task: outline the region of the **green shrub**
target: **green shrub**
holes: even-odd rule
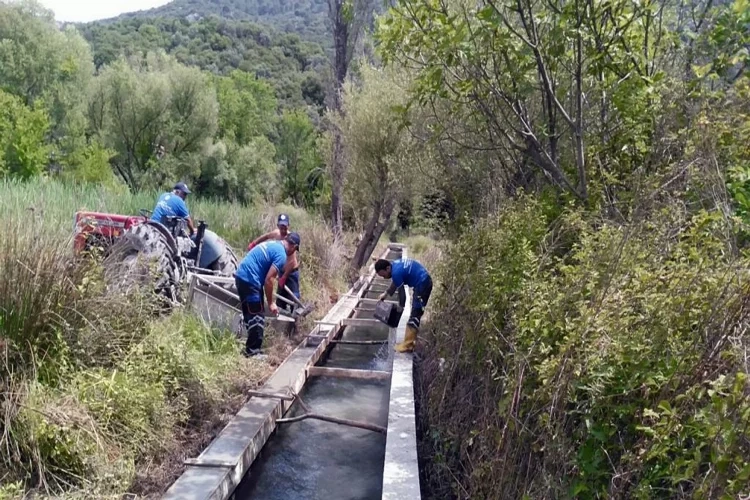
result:
[[[716,497],[748,493],[750,438],[747,369],[742,354],[743,334],[748,315],[745,287],[749,262],[733,256],[725,235],[731,232],[721,213],[702,211],[690,216],[680,204],[670,204],[637,223],[619,225],[568,211],[550,224],[534,200],[512,202],[501,214],[460,239],[449,250],[438,276],[447,289],[431,304],[434,314],[424,332],[425,360],[419,368],[421,413],[422,443],[434,463],[426,474],[435,495],[484,498],[589,498]]]

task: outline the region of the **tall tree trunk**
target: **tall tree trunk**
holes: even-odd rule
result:
[[[369,256],[364,255],[374,233],[382,211],[382,205],[379,201],[373,208],[373,212],[364,229],[361,239],[358,244],[351,262],[352,269],[359,270],[362,266]]]
[[[342,91],[347,75],[351,59],[359,38],[364,28],[373,18],[372,0],[350,0],[331,0],[327,0],[329,19],[334,45],[332,104],[333,110],[336,115],[341,116],[344,112],[342,100]],[[342,134],[338,127],[333,127],[334,143],[331,169],[332,179],[331,216],[334,234],[339,237],[343,229],[343,188],[346,171]]]
[[[334,139],[331,172],[332,183],[331,206],[331,217],[334,234],[336,238],[340,238],[343,228],[343,191],[344,177],[343,152],[343,143],[340,129],[335,126],[334,133]]]
[[[373,211],[373,213],[366,226],[361,240],[358,245],[351,263],[353,269],[358,270],[366,263],[372,254],[380,238],[390,222],[395,205],[395,201],[391,196],[384,202],[378,203]]]
[[[333,112],[339,116],[343,113],[342,92],[348,69],[348,63],[350,59],[349,38],[349,24],[344,13],[344,0],[328,0],[329,13],[334,41],[334,54],[333,69],[334,77],[332,93]],[[331,206],[331,217],[334,234],[336,238],[340,237],[343,229],[343,188],[345,172],[343,153],[343,143],[341,129],[335,125],[333,130],[334,140],[331,170],[332,189]]]
[[[392,200],[387,201],[383,210],[381,218],[375,228],[371,239],[364,253],[364,259],[362,265],[369,259],[382,235],[389,225],[395,204],[396,203]]]

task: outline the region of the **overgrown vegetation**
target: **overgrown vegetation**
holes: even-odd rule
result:
[[[748,496],[750,446],[747,350],[747,171],[749,8],[744,0],[727,3],[697,2],[480,2],[399,0],[380,23],[380,51],[392,71],[403,71],[411,77],[406,104],[393,110],[421,145],[421,155],[435,158],[427,177],[435,180],[425,198],[438,212],[444,232],[452,241],[436,271],[440,284],[418,343],[419,419],[423,482],[430,498],[734,498]]]
[[[126,492],[148,495],[162,492],[182,467],[182,458],[198,451],[245,400],[245,390],[258,385],[295,345],[282,334],[269,333],[269,361],[243,359],[234,332],[214,330],[186,311],[160,318],[155,299],[146,291],[119,296],[108,293],[98,263],[72,260],[72,216],[76,209],[103,210],[130,213],[152,205],[157,193],[142,192],[137,195],[94,187],[39,180],[26,182],[0,182],[0,215],[6,223],[6,232],[0,243],[0,332],[3,435],[0,474],[3,479],[3,495],[34,489],[41,493],[76,495],[89,498],[117,497]],[[281,209],[290,214],[297,230],[303,235],[306,250],[302,262],[303,295],[324,311],[332,295],[344,287],[342,244],[330,245],[331,232],[324,223],[293,207],[252,207],[205,201],[189,202],[196,217],[205,219],[239,249],[269,227]]]

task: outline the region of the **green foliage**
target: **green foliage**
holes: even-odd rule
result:
[[[308,115],[300,110],[284,112],[277,126],[276,137],[276,160],[281,167],[281,174],[283,189],[283,196],[299,206],[311,206],[318,195],[317,191],[323,184],[322,178],[324,173],[322,161],[319,155],[317,144],[318,134]]]
[[[170,184],[179,178],[192,183],[200,196],[249,202],[291,196],[298,204],[315,205],[321,164],[315,143],[317,134],[311,121],[300,111],[284,117],[279,126],[279,102],[282,106],[321,106],[323,95],[319,70],[325,66],[325,55],[318,44],[302,41],[298,36],[278,34],[246,21],[223,21],[215,17],[193,21],[182,19],[126,19],[81,27],[92,42],[98,70],[95,78],[91,50],[74,28],[58,29],[50,13],[32,2],[0,5],[0,105],[0,175],[28,179],[48,171],[68,181],[104,184],[115,189],[120,182],[134,191]],[[284,163],[282,176],[277,161]]]
[[[221,110],[219,122],[219,133],[222,138],[232,140],[241,145],[246,145],[252,138],[263,135],[267,135],[273,127],[277,103],[271,89],[267,83],[254,77],[250,74],[235,70],[226,77],[217,77],[216,82],[218,102]]]
[[[61,149],[63,154],[74,150],[82,139],[85,126],[85,108],[87,88],[93,74],[93,66],[88,43],[73,29],[59,30],[55,25],[51,12],[44,9],[36,2],[0,3],[0,89],[21,98],[28,107],[43,105],[50,118],[50,130],[53,140]]]
[[[665,115],[661,97],[674,87],[673,74],[679,70],[674,55],[679,42],[665,25],[675,15],[666,4],[649,3],[646,8],[623,0],[594,6],[568,0],[551,4],[523,1],[513,5],[486,0],[474,6],[463,2],[434,2],[430,0],[403,0],[382,19],[378,31],[380,52],[388,63],[416,69],[410,95],[409,106],[429,109],[431,140],[462,145],[461,156],[476,155],[476,151],[490,151],[487,161],[469,161],[467,169],[500,179],[494,183],[537,189],[547,185],[599,207],[614,190],[626,192],[631,176],[645,163],[661,166],[650,150],[659,136],[660,115]]]
[[[703,211],[690,215],[677,204],[666,204],[640,222],[623,225],[587,218],[583,212],[567,210],[560,219],[548,220],[535,199],[521,199],[510,204],[496,217],[461,237],[449,250],[438,274],[449,288],[432,305],[438,312],[426,335],[428,363],[423,366],[425,418],[434,434],[426,439],[435,458],[431,472],[473,463],[452,482],[441,482],[441,473],[431,477],[438,492],[459,488],[470,497],[495,498],[501,496],[575,498],[681,496],[711,497],[746,494],[748,426],[747,367],[740,352],[744,334],[738,331],[747,315],[743,286],[748,263],[727,253],[726,223],[719,212]],[[436,361],[445,358],[445,370]],[[459,309],[465,319],[455,319]]]
[[[50,126],[48,116],[45,110],[37,104],[32,108],[25,105],[21,99],[0,90],[0,177],[7,176],[23,179],[27,179],[42,173],[47,162],[51,149],[46,143],[46,136]]]
[[[280,102],[286,106],[302,106],[306,104],[323,106],[322,79],[327,60],[322,45],[328,45],[328,37],[317,35],[307,42],[295,34],[282,34],[264,26],[245,21],[207,17],[191,21],[183,15],[177,17],[125,18],[112,22],[99,22],[81,26],[82,33],[91,44],[97,68],[111,64],[121,56],[142,56],[149,52],[164,50],[184,64],[197,67],[221,75],[228,75],[235,70],[240,70],[262,79],[272,86]]]
[[[197,179],[196,187],[202,195],[221,197],[248,203],[275,199],[278,193],[277,166],[274,162],[275,149],[272,143],[264,136],[253,137],[245,146],[239,146],[231,141],[215,143],[205,150],[200,168],[200,175]]]
[[[275,28],[282,32],[299,33],[304,39],[320,42],[326,37],[327,27],[327,3],[323,0],[306,0],[297,2],[258,0],[222,0],[209,3],[199,2],[192,0],[179,0],[147,11],[125,14],[118,18],[124,20],[140,20],[162,16],[183,19],[198,19],[219,16],[227,19],[252,20]]]
[[[421,185],[417,176],[420,172],[419,167],[429,162],[429,151],[417,151],[416,141],[412,141],[399,113],[399,108],[404,106],[407,98],[403,76],[395,72],[386,72],[370,66],[362,66],[361,71],[361,83],[349,82],[344,87],[344,116],[340,125],[344,135],[344,146],[351,165],[347,173],[345,187],[348,200],[358,200],[347,208],[354,211],[355,217],[365,219],[374,206],[394,205],[398,198],[417,194]]]
[[[117,153],[112,162],[117,173],[130,188],[136,190],[144,186],[161,184],[188,169],[190,156],[199,152],[213,136],[218,123],[218,105],[214,90],[209,86],[207,77],[198,70],[183,66],[165,55],[149,54],[145,60],[120,60],[100,73],[95,82],[89,104],[89,117],[92,129],[103,145]],[[161,167],[162,158],[158,154],[161,146],[168,159]]]
[[[68,180],[96,184],[109,187],[113,187],[118,183],[110,165],[110,160],[117,154],[113,151],[105,148],[97,142],[91,142],[83,148],[77,150],[66,158],[66,164],[63,168],[63,177]]]

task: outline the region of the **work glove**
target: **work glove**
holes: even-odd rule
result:
[[[247,251],[249,251],[253,249],[256,244],[253,242],[251,242],[248,246]]]
[[[281,290],[284,290],[286,282],[286,278],[283,277],[279,279],[278,283]]]

